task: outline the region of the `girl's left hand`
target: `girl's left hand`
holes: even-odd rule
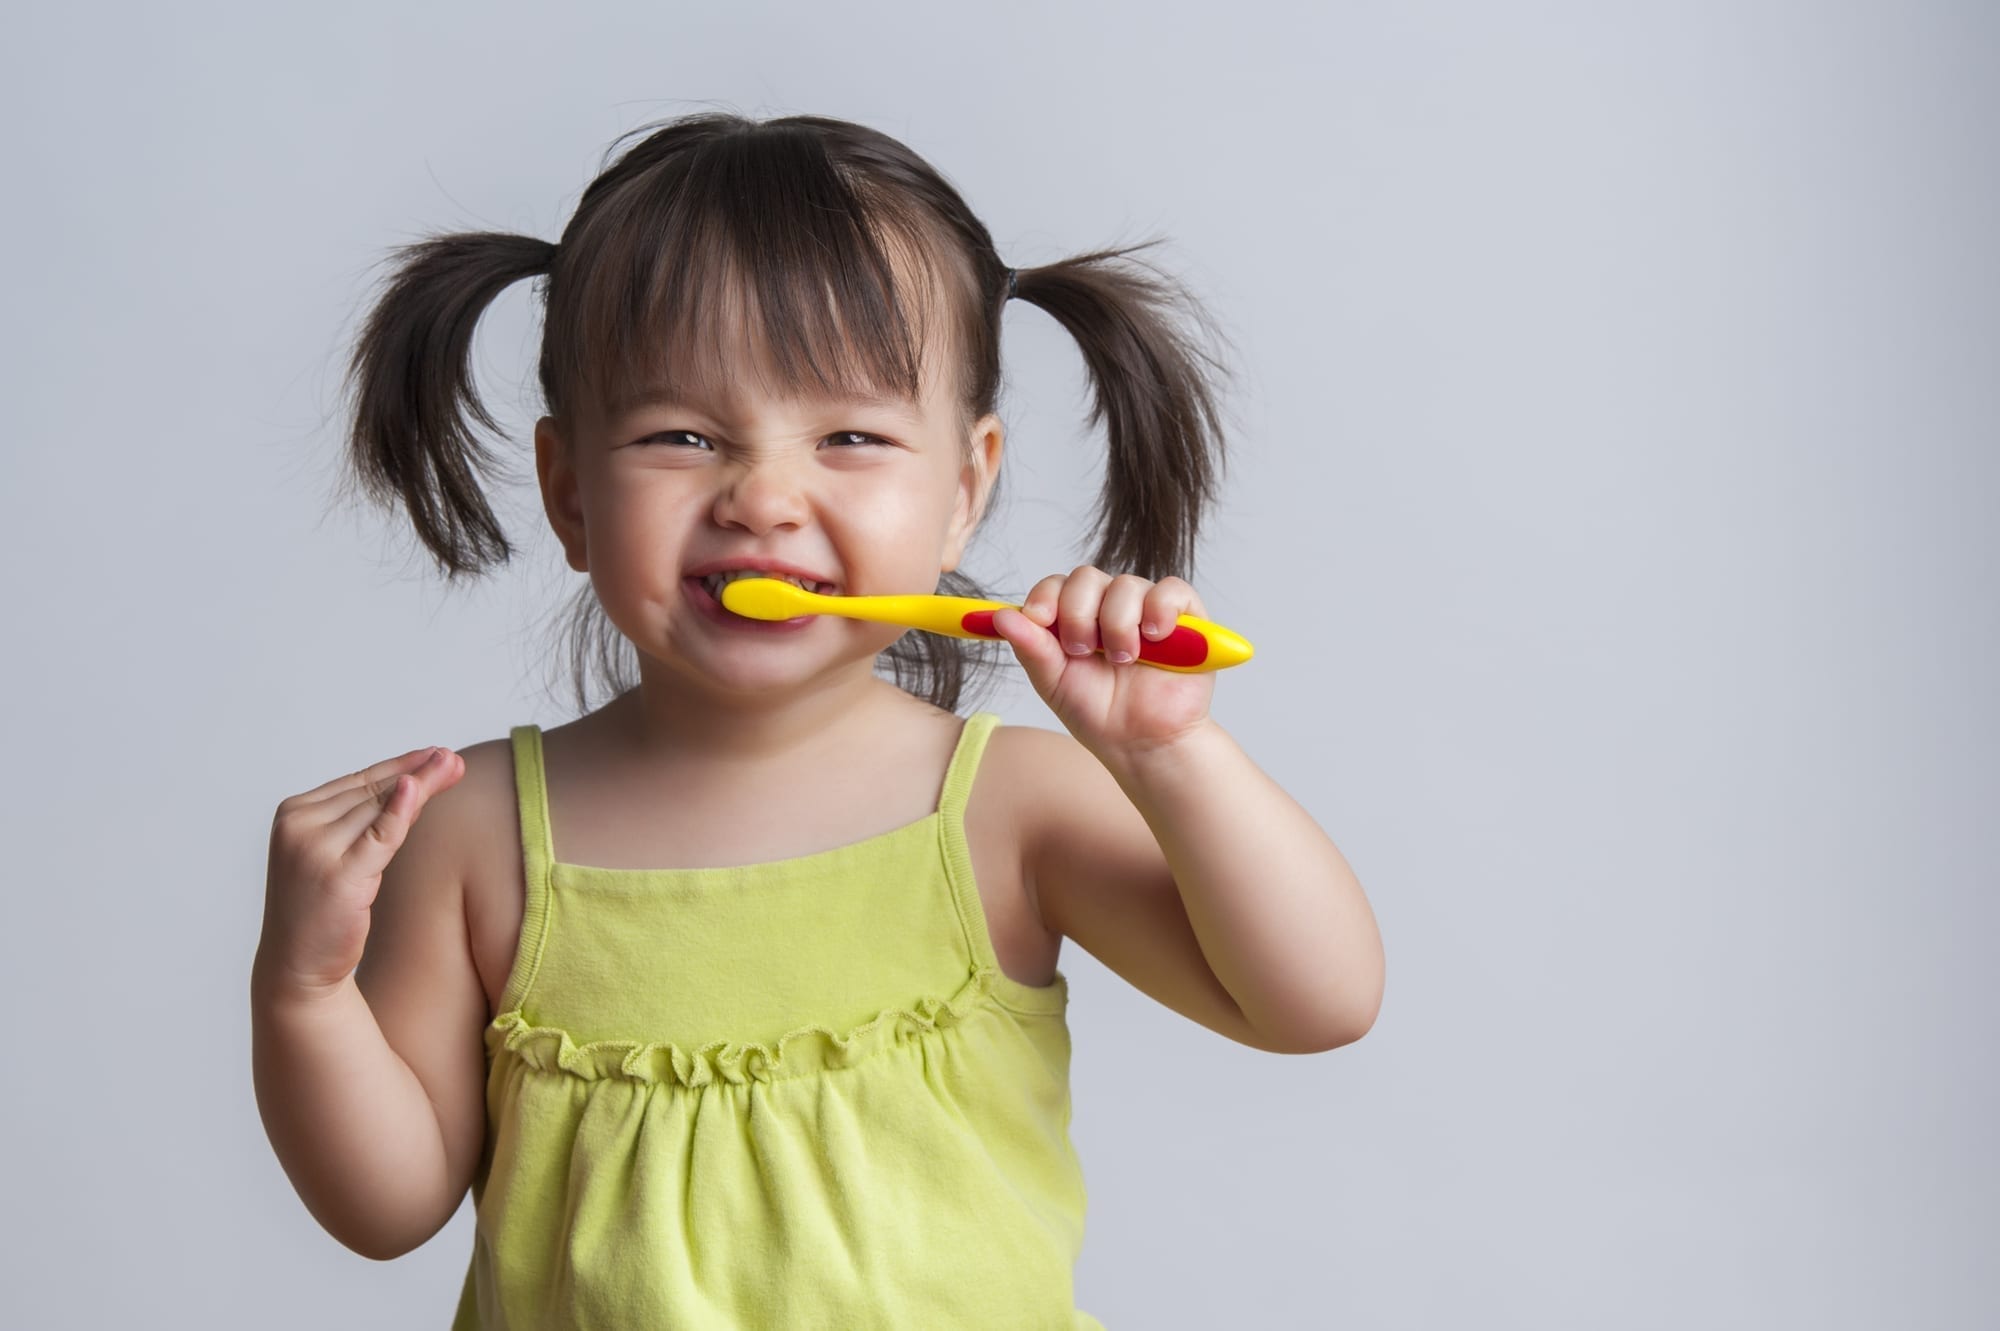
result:
[[[1107,765],[1168,745],[1198,729],[1207,718],[1215,683],[1213,671],[1191,673],[1160,669],[1136,662],[1144,623],[1156,626],[1145,638],[1154,641],[1171,633],[1180,614],[1208,617],[1191,584],[1172,575],[1156,583],[1133,574],[1112,575],[1086,563],[1067,575],[1052,575],[1035,584],[1019,610],[996,610],[993,627],[1013,648],[1036,690],[1076,739]]]

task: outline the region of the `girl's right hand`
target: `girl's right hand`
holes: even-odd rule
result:
[[[274,817],[267,880],[266,905],[253,982],[280,996],[319,998],[339,987],[359,965],[383,873],[429,799],[464,776],[464,760],[451,750],[419,749],[282,800]]]

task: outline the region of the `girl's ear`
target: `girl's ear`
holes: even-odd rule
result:
[[[553,529],[563,544],[567,562],[576,572],[587,572],[587,547],[579,492],[568,446],[559,435],[553,417],[545,416],[537,421],[534,432],[536,465],[545,508]]]
[[[967,461],[959,474],[957,496],[951,525],[948,531],[941,572],[953,572],[962,557],[964,549],[983,514],[1001,463],[1005,444],[1004,428],[997,415],[988,415],[975,424]]]

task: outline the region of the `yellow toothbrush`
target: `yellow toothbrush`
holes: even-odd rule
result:
[[[778,578],[743,578],[725,584],[720,599],[725,608],[745,617],[763,620],[786,620],[802,615],[830,615],[891,624],[954,637],[1000,639],[992,624],[994,610],[1021,607],[1006,602],[928,594],[843,596],[815,593]],[[1141,639],[1136,663],[1185,674],[1223,669],[1249,660],[1254,652],[1250,643],[1232,630],[1202,618],[1181,614],[1172,632],[1157,640]],[[1092,648],[1101,654],[1101,643]]]

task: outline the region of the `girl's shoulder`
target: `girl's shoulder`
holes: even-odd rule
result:
[[[1088,859],[1092,870],[1127,866],[1158,854],[1146,825],[1104,766],[1066,730],[1027,725],[994,725],[964,814],[969,842],[1004,845],[1010,878],[1016,879],[1026,915],[1051,953],[1064,937],[1057,888],[1044,888],[1062,881],[1051,866],[1076,867]]]
[[[1052,788],[1050,778],[1074,767],[1080,761],[1096,763],[1089,753],[1065,730],[1003,723],[994,725],[975,782],[975,792],[983,785],[993,802],[1004,805],[1015,821],[1026,827],[1044,807]]]
[[[1040,778],[1045,775],[1049,764],[1066,760],[1065,748],[1082,749],[1068,733],[1027,725],[995,723],[987,738],[967,806],[969,816],[975,803],[985,804],[1006,815],[1009,823],[1019,826],[1034,815],[1037,796],[1044,788]]]
[[[448,825],[443,831],[460,874],[468,935],[482,986],[488,998],[489,1019],[495,1015],[514,961],[525,904],[525,869],[520,853],[521,831],[511,735],[454,748],[464,762],[464,772],[455,786],[433,798],[423,817],[442,817]]]

